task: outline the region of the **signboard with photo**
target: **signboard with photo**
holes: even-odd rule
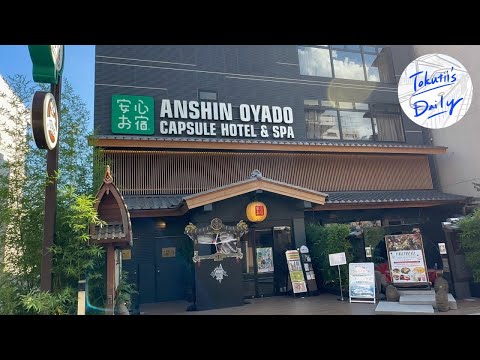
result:
[[[296,250],[288,250],[285,252],[289,271],[292,287],[294,293],[300,293],[307,292],[307,288],[304,276],[300,259],[300,253]]]
[[[409,284],[418,284],[420,283],[427,284],[429,280],[425,261],[422,238],[420,232],[416,232],[411,234],[389,235],[385,236],[385,240],[389,261],[390,271],[393,284],[400,284],[404,285]]]
[[[369,262],[365,263],[349,263],[349,292],[350,302],[371,302],[375,303],[375,287],[374,262]]]

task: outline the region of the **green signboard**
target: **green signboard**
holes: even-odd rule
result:
[[[116,134],[129,134],[150,135],[154,135],[154,98],[145,96],[117,95],[112,95],[112,132]]]
[[[58,76],[63,72],[64,56],[64,45],[28,45],[30,55],[33,65],[33,78],[35,82],[43,83],[58,84]]]

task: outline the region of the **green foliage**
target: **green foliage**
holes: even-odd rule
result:
[[[349,226],[344,224],[334,224],[324,227],[317,223],[308,223],[306,226],[306,236],[308,245],[311,253],[313,265],[318,275],[322,274],[325,284],[335,284],[339,287],[338,274],[338,270],[336,266],[330,266],[329,261],[329,254],[343,252],[346,254],[347,263],[351,262],[353,258],[352,247],[351,243],[347,238],[350,232]],[[342,290],[348,289],[348,271],[344,266],[341,272],[342,280]]]
[[[133,294],[137,294],[138,292],[135,288],[135,284],[131,283],[128,282],[128,272],[126,271],[122,271],[120,278],[119,284],[116,290],[117,294],[116,295],[116,303],[119,304],[123,303],[124,304],[128,307],[130,306],[131,302],[131,298]]]
[[[90,115],[84,103],[66,79],[63,80],[61,107],[59,155],[59,172],[49,179],[46,175],[46,151],[37,149],[33,139],[29,121],[31,100],[36,90],[49,90],[48,85],[32,83],[23,76],[17,75],[6,80],[17,97],[0,94],[8,102],[7,106],[0,106],[0,130],[2,137],[10,139],[5,146],[5,158],[0,160],[0,200],[2,207],[0,214],[0,260],[3,264],[0,270],[0,314],[30,313],[47,314],[71,314],[76,312],[77,282],[87,275],[92,283],[102,290],[103,250],[97,246],[90,246],[88,242],[88,227],[90,223],[100,224],[94,205],[91,170],[93,161],[92,150],[87,143],[87,126]],[[43,293],[39,292],[41,252],[43,229],[45,186],[56,179],[58,188],[55,244],[51,250],[53,254],[53,293]]]
[[[9,315],[16,314],[20,306],[20,298],[19,287],[17,286],[15,276],[8,272],[3,271],[3,265],[0,269],[0,315]]]
[[[76,301],[76,291],[71,288],[67,287],[54,293],[42,292],[37,289],[31,291],[25,295],[21,295],[21,302],[27,313],[43,315],[60,315],[73,314],[69,309],[76,306],[75,299]]]
[[[476,209],[474,213],[460,220],[458,224],[460,231],[460,242],[465,254],[465,260],[467,265],[471,270],[475,282],[480,283],[480,209]]]

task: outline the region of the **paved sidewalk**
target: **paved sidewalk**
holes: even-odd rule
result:
[[[150,304],[145,304],[141,306],[140,311],[141,315],[374,315],[376,304],[360,303],[350,303],[346,297],[344,302],[338,300],[338,296],[330,294],[321,294],[321,295],[302,298],[297,298],[282,296],[245,300],[250,303],[242,306],[219,309],[200,311],[185,311],[189,303],[185,301],[179,301]],[[469,300],[457,300],[458,309],[445,312],[435,312],[435,315],[480,315],[480,298],[473,298]]]

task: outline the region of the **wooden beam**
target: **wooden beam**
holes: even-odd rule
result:
[[[258,178],[257,180],[233,185],[192,196],[185,199],[187,205],[190,210],[201,206],[237,196],[257,190],[263,190],[289,197],[302,200],[308,201],[319,204],[323,204],[325,201],[326,195],[305,189],[299,189],[287,184],[279,184]]]
[[[331,204],[327,203],[322,206],[316,206],[310,209],[306,209],[306,211],[318,211],[341,210],[349,210],[372,209],[395,208],[427,207],[429,207],[452,203],[451,201],[410,201],[408,202],[397,202],[375,203],[367,203],[345,204]]]
[[[100,147],[144,148],[155,149],[198,149],[221,150],[240,150],[263,151],[311,152],[338,153],[382,153],[405,154],[446,154],[447,147],[404,148],[402,147],[377,147],[366,144],[365,146],[349,146],[321,145],[305,145],[265,143],[218,142],[183,141],[179,140],[168,141],[160,140],[146,140],[137,139],[133,140],[121,139],[94,139],[90,142],[93,146]]]

